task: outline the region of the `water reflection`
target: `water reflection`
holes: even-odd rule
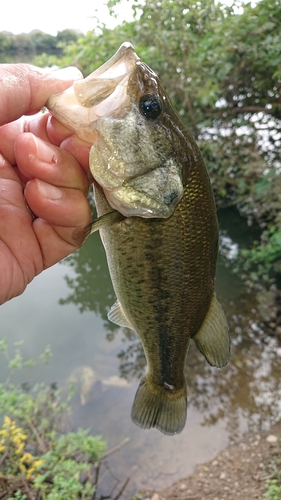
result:
[[[80,312],[93,311],[99,314],[106,322],[106,327],[110,329],[115,328],[107,319],[107,312],[115,300],[115,296],[111,282],[109,278],[107,264],[104,250],[101,243],[100,238],[98,233],[94,233],[85,243],[82,249],[76,252],[65,259],[62,264],[66,264],[72,268],[75,272],[74,277],[67,274],[65,277],[66,282],[71,292],[66,298],[61,298],[58,302],[62,305],[73,303],[77,306]]]
[[[258,312],[253,307],[250,314],[228,315],[232,338],[231,361],[226,368],[219,370],[210,367],[193,343],[189,351],[186,366],[186,377],[188,388],[188,394],[189,408],[193,407],[203,416],[202,425],[211,426],[223,421],[229,433],[230,441],[240,437],[246,426],[248,431],[254,432],[265,428],[281,413],[281,383],[280,376],[281,349],[276,348],[276,340],[269,337],[263,331]],[[139,379],[145,368],[145,358],[141,344],[136,334],[125,328],[123,333],[127,340],[128,346],[119,352],[118,357],[120,361],[119,369],[120,375],[128,380]],[[245,303],[244,297],[235,302],[242,308]]]
[[[108,273],[105,256],[98,234],[93,234],[84,246],[61,264],[44,272],[31,284],[23,295],[0,307],[0,332],[11,342],[24,339],[23,349],[26,359],[38,356],[49,343],[54,354],[49,365],[25,371],[16,381],[58,383],[61,387],[71,380],[77,383],[78,391],[73,400],[73,427],[89,428],[94,434],[103,434],[111,449],[128,436],[131,442],[108,460],[111,470],[123,483],[127,477],[132,477],[124,495],[126,499],[142,487],[161,488],[191,473],[196,465],[210,459],[231,441],[236,439],[248,430],[256,431],[269,425],[280,413],[280,361],[281,350],[276,341],[266,334],[258,301],[254,294],[247,293],[238,275],[234,276],[225,264],[225,257],[219,260],[217,270],[217,293],[228,317],[232,339],[231,360],[228,366],[222,371],[209,366],[193,344],[187,356],[186,373],[188,392],[188,410],[186,427],[181,434],[173,437],[165,436],[155,429],[141,430],[131,422],[130,411],[139,380],[145,368],[145,361],[140,341],[131,330],[114,326],[107,319],[107,312],[115,300],[114,294]],[[223,216],[230,229],[221,225],[228,239],[228,245],[246,245],[253,237],[252,231],[240,221],[239,232],[229,213]],[[104,475],[100,487],[105,496],[110,491],[112,478],[109,473]],[[5,366],[0,365],[0,380],[6,380]]]
[[[231,361],[226,369],[218,370],[210,367],[193,344],[188,354],[186,369],[186,376],[188,388],[189,412],[198,414],[201,426],[214,428],[219,432],[222,427],[226,430],[230,441],[234,440],[246,431],[258,431],[268,426],[281,412],[280,351],[275,340],[266,335],[259,310],[259,304],[254,294],[246,292],[238,276],[234,276],[225,265],[225,258],[232,259],[232,254],[224,251],[218,262],[217,285],[217,292],[228,318],[232,341],[232,350]],[[75,278],[65,277],[71,292],[66,299],[60,299],[61,304],[75,303],[81,312],[89,310],[95,311],[102,316],[107,334],[107,340],[111,341],[121,336],[121,345],[116,354],[119,364],[119,376],[133,383],[139,379],[145,368],[145,359],[142,346],[136,334],[129,329],[116,327],[107,321],[107,311],[116,299],[109,279],[104,251],[97,235],[93,235],[86,243],[82,250],[67,259],[68,264],[75,270]],[[249,245],[257,235],[257,228],[249,229],[245,222],[234,212],[228,210],[221,215],[221,225],[231,222],[231,228],[223,228],[222,232],[228,247],[234,249],[241,245]],[[102,398],[101,386],[96,384],[91,396],[96,400]]]

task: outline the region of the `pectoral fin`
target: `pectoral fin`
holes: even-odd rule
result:
[[[132,329],[132,327],[129,322],[122,308],[122,307],[118,301],[116,301],[114,305],[111,308],[108,314],[108,319],[112,322],[120,326],[125,327]]]
[[[200,329],[193,338],[199,351],[203,354],[210,365],[222,368],[228,363],[230,351],[230,342],[227,322],[222,308],[216,297],[215,293],[210,304],[209,310]]]
[[[86,237],[95,232],[105,227],[121,221],[126,217],[117,211],[115,210],[105,214],[97,219],[96,219],[85,228],[85,231]]]

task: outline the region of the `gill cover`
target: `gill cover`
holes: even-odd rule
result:
[[[90,169],[95,180],[101,186],[110,206],[125,216],[139,216],[147,218],[166,218],[170,216],[183,195],[182,166],[177,160],[177,152],[162,121],[163,104],[158,92],[156,75],[150,68],[140,61],[132,45],[126,41],[111,59],[83,80],[75,81],[72,87],[61,93],[53,96],[47,101],[47,106],[54,116],[65,125],[76,132],[80,138],[93,144],[90,153]],[[149,93],[143,90],[144,85],[152,89]]]

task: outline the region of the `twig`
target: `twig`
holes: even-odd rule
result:
[[[28,496],[28,500],[35,500],[35,498],[32,493],[32,492],[29,487],[27,481],[23,479],[22,481],[25,491],[25,492],[27,495]]]
[[[30,419],[28,417],[27,422],[28,420],[28,424],[35,436],[38,444],[39,450],[44,453],[48,450],[47,449],[42,439],[37,430]]]
[[[106,463],[105,460],[113,454],[118,451],[131,440],[128,436],[118,445],[107,452],[103,455],[101,457],[98,462],[94,465],[94,467],[96,471],[94,483],[92,481],[93,487],[94,485],[96,489],[91,497],[91,500],[96,500],[98,482],[100,481],[100,471],[101,465],[104,465],[105,469],[110,473],[117,483],[120,482],[114,475]],[[124,490],[129,480],[128,478],[125,483],[121,489],[121,494],[120,491],[116,497],[116,499],[118,499]],[[102,496],[103,499],[110,498],[116,486],[115,485],[112,492],[109,497],[105,496],[105,497]]]
[[[258,481],[264,481],[270,479],[278,479],[279,475],[278,471],[276,471],[273,473],[265,476],[261,476],[259,479],[258,477]]]
[[[95,488],[95,490],[91,498],[91,500],[95,500],[97,489],[98,480],[99,476],[100,467],[101,463],[99,461],[96,466],[95,464],[96,471],[95,480],[93,485]]]
[[[127,437],[121,443],[104,454],[100,459],[100,461],[103,461],[113,454],[118,451],[131,440],[129,439],[131,438]]]
[[[7,457],[9,453],[9,449],[6,449],[2,457],[1,456],[0,465],[1,466]]]
[[[118,494],[112,499],[114,500],[118,500],[127,486],[130,480],[130,478],[127,478],[124,483]]]
[[[42,491],[38,490],[36,496],[36,500],[41,500],[42,498],[41,492]]]

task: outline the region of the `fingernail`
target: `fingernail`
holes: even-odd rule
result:
[[[37,186],[40,193],[43,197],[48,199],[51,200],[57,200],[61,198],[62,198],[63,194],[62,190],[59,188],[45,182],[37,179]]]
[[[81,71],[77,68],[73,66],[69,67],[67,67],[62,69],[56,70],[52,73],[52,75],[59,79],[64,81],[82,79],[83,77]]]
[[[37,156],[36,154],[36,159],[38,159],[42,161],[50,164],[54,164],[58,163],[58,160],[57,149],[46,143],[35,136],[33,136],[33,139],[36,146]]]

